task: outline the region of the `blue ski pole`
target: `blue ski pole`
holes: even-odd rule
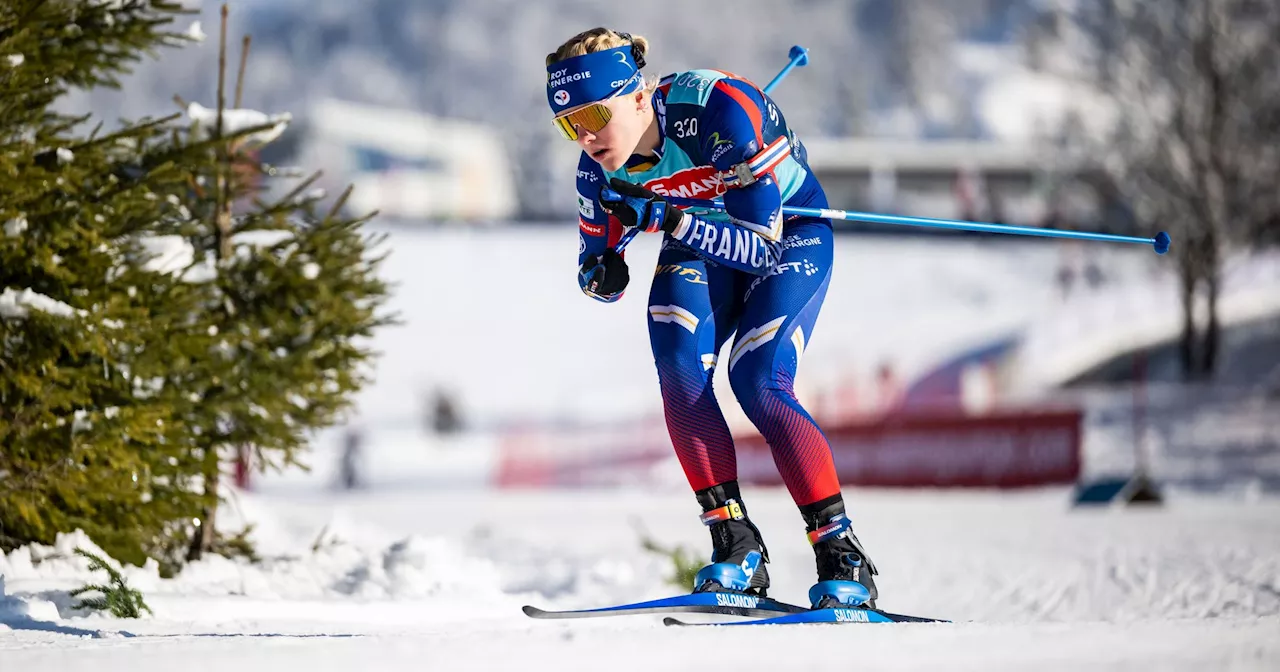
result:
[[[791,206],[782,206],[783,214],[894,225],[900,225],[1044,237],[1066,238],[1112,242],[1137,243],[1151,245],[1158,254],[1166,254],[1172,241],[1167,233],[1161,232],[1151,238],[1071,231],[1048,228],[1018,226],[979,222],[877,214],[852,211]],[[715,201],[670,197],[666,197],[667,201],[677,206],[713,209],[724,209],[723,204]]]
[[[796,44],[789,51],[789,62],[763,89],[764,93],[768,94],[796,67],[802,67],[808,64],[808,50]],[[625,233],[615,246],[614,251],[620,254],[638,233],[640,228],[634,228]]]

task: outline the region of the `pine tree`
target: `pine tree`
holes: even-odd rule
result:
[[[56,532],[83,528],[106,550],[122,559],[140,563],[174,527],[172,521],[190,516],[195,506],[176,441],[181,431],[165,405],[133,391],[155,368],[143,352],[164,337],[148,321],[147,296],[155,292],[141,235],[174,214],[174,205],[155,196],[185,177],[148,148],[165,133],[164,120],[143,122],[106,134],[80,131],[86,120],[52,113],[51,105],[71,87],[115,86],[138,54],[179,38],[163,30],[183,10],[171,3],[13,0],[0,4],[0,285],[0,549],[31,541],[51,543]]]
[[[391,321],[377,312],[387,294],[386,284],[375,275],[381,259],[369,253],[381,240],[364,234],[361,227],[368,218],[342,215],[349,189],[327,208],[321,209],[323,194],[307,191],[317,174],[275,199],[263,200],[277,170],[258,161],[256,147],[279,134],[288,117],[240,109],[239,85],[232,109],[226,105],[226,5],[221,30],[217,100],[207,111],[195,102],[187,107],[194,120],[191,141],[209,136],[208,160],[198,164],[190,182],[201,186],[192,193],[192,209],[201,225],[194,242],[199,256],[212,260],[216,273],[212,302],[200,315],[207,320],[205,332],[220,335],[216,356],[200,374],[183,381],[183,389],[201,400],[184,415],[195,457],[203,462],[204,504],[201,534],[193,537],[188,557],[194,559],[218,544],[215,516],[223,467],[237,455],[249,455],[260,470],[300,464],[301,453],[316,430],[333,424],[351,403],[351,394],[367,381],[364,366],[373,357],[367,343],[374,329]],[[249,43],[245,38],[239,69],[243,78]]]
[[[52,113],[51,106],[70,87],[114,86],[140,54],[184,39],[163,29],[185,11],[171,3],[143,0],[17,0],[0,6],[0,302],[0,549],[32,541],[51,543],[56,533],[82,528],[113,557],[135,563],[154,556],[167,571],[219,545],[214,526],[222,468],[233,451],[252,452],[261,468],[296,464],[312,432],[336,421],[364,380],[369,336],[389,319],[377,313],[387,293],[370,250],[378,241],[362,233],[363,219],[341,215],[346,194],[326,210],[305,184],[267,203],[262,185],[275,170],[255,160],[256,145],[280,133],[286,120],[226,108],[222,75],[213,112],[192,104],[183,119],[144,120],[108,134],[80,132],[86,121]]]

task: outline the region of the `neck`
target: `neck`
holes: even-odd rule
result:
[[[634,154],[638,154],[644,156],[655,156],[659,147],[660,135],[657,116],[651,103],[646,109],[646,116],[650,120],[636,147]]]

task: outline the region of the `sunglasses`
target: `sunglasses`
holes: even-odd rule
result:
[[[568,114],[552,119],[564,140],[577,140],[577,129],[591,133],[597,133],[613,118],[613,114],[603,102],[593,102],[593,104],[574,110]]]
[[[593,134],[599,132],[611,119],[612,113],[606,104],[613,99],[625,93],[634,93],[629,90],[632,80],[628,80],[617,91],[604,100],[584,106],[554,118],[552,122],[566,140],[575,141],[579,138],[578,128]],[[639,76],[638,72],[633,77]]]
[[[586,132],[594,134],[602,130],[612,117],[612,111],[602,102],[597,102],[572,111],[562,116],[555,117],[552,122],[566,140],[576,141],[579,136],[579,128]]]

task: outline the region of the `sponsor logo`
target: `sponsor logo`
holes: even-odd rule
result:
[[[758,607],[759,598],[755,596],[732,593],[715,593],[717,606],[753,609]]]
[[[806,258],[800,261],[790,262],[782,262],[772,269],[769,274],[757,278],[752,281],[748,287],[744,295],[744,299],[749,298],[751,294],[761,283],[769,278],[784,274],[790,272],[800,272],[807,276],[812,276],[818,273],[821,269]]]
[[[579,255],[583,254],[586,250],[586,242],[584,237],[580,231],[579,238]]]
[[[646,182],[644,186],[659,195],[686,198],[709,198],[723,194],[726,190],[722,181],[716,174],[714,166],[699,166],[679,171],[667,177]]]
[[[868,612],[858,609],[851,609],[835,608],[833,611],[837,622],[858,622],[865,623],[870,622]]]
[[[561,89],[556,91],[553,95],[553,99],[556,104],[562,106],[567,105],[570,100],[570,94],[565,90]]]
[[[596,173],[589,171],[577,170],[577,179],[585,179],[595,183],[598,179]]]
[[[692,284],[700,284],[704,285],[709,284],[703,279],[702,270],[694,268],[689,268],[679,264],[671,264],[669,265],[659,265],[656,270],[655,277],[665,274],[674,274]]]
[[[782,244],[783,250],[788,249],[819,245],[823,242],[818,237],[804,238],[798,235],[789,236],[783,240]]]
[[[568,69],[565,68],[548,74],[548,85],[553,88],[557,88],[569,82],[578,81],[589,78],[591,75],[590,71],[580,72],[579,73],[567,74]]]
[[[638,72],[626,78],[612,81],[610,84],[610,89],[616,89],[620,88],[636,79],[639,74]],[[622,54],[618,55],[622,57]]]
[[[592,224],[583,219],[580,219],[580,231],[585,234],[597,237],[604,235],[604,226]]]
[[[719,132],[717,131],[712,133],[709,137],[712,142],[712,151],[710,159],[713,162],[722,157],[725,153],[734,148],[735,144],[731,139],[723,139],[719,137]]]
[[[578,206],[581,216],[587,219],[591,219],[595,217],[594,200],[583,196],[579,193],[578,198]]]

